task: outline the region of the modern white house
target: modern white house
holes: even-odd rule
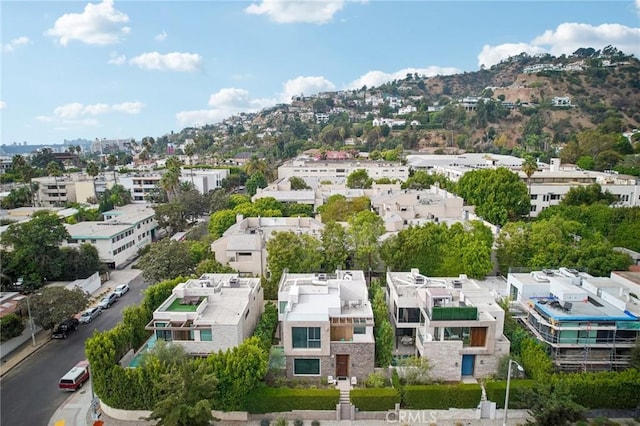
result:
[[[205,356],[213,352],[223,351],[237,346],[252,335],[264,309],[263,292],[259,278],[243,278],[235,274],[205,274],[196,279],[191,279],[176,286],[172,291],[172,295],[154,311],[152,319],[145,328],[154,332],[156,339],[168,341],[181,345],[189,354]]]
[[[460,381],[464,375],[479,378],[489,377],[496,373],[500,359],[509,354],[510,343],[503,333],[505,313],[496,301],[498,297],[497,283],[490,281],[482,283],[462,275],[454,278],[435,278],[423,276],[416,268],[408,272],[387,272],[387,302],[392,325],[396,332],[396,346],[402,354],[416,355],[427,358],[432,368],[430,375],[435,379],[447,381]]]
[[[640,272],[613,272],[610,277],[595,277],[574,269],[562,268],[508,274],[507,289],[510,299],[523,314],[522,320],[536,338],[542,342],[550,353],[556,367],[563,371],[594,371],[623,369],[628,367],[632,348],[636,346],[640,333]]]
[[[211,244],[211,250],[215,255],[216,260],[231,267],[244,275],[261,275],[267,273],[267,255],[266,244],[275,232],[293,232],[310,234],[319,238],[324,227],[322,223],[314,218],[304,217],[255,217],[245,218],[239,214],[236,219],[236,224],[232,225],[222,236]]]
[[[368,299],[368,291],[363,271],[343,271],[339,270],[332,274],[299,274],[283,273],[278,288],[278,301],[279,333],[286,361],[286,377],[316,377],[353,378],[363,380],[374,371],[375,357],[375,343],[373,331],[374,322],[372,308]]]
[[[89,221],[72,224],[64,224],[71,237],[66,241],[66,245],[75,246],[85,243],[89,243],[95,246],[98,250],[100,261],[112,268],[119,268],[131,262],[137,255],[142,248],[151,243],[155,239],[157,224],[154,210],[150,207],[135,205],[127,205],[103,213],[105,221]]]

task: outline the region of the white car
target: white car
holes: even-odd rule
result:
[[[128,284],[123,284],[118,286],[117,286],[114,291],[114,295],[115,293],[117,297],[120,297],[127,293],[129,291],[129,287]]]
[[[79,319],[80,324],[87,324],[89,323],[98,316],[102,313],[102,309],[100,306],[96,306],[88,309],[84,312],[82,314]]]

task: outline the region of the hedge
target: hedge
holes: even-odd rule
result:
[[[532,380],[516,380],[512,379],[510,385],[509,408],[520,409],[529,408],[522,394],[522,389],[531,389],[536,381]],[[485,383],[486,396],[488,400],[496,403],[497,408],[504,408],[505,397],[506,393],[506,381],[493,381]]]
[[[273,388],[264,386],[256,388],[247,395],[246,404],[246,408],[249,413],[256,414],[283,412],[295,410],[335,410],[338,403],[340,394],[338,389],[304,389],[282,388]]]
[[[15,337],[20,336],[25,329],[25,324],[22,318],[18,315],[14,313],[10,313],[0,319],[0,341],[3,342],[7,341]]]
[[[435,385],[404,385],[404,398],[405,408],[418,409],[437,409],[460,408],[476,408],[480,403],[482,392],[480,384],[469,384],[441,385],[437,384]]]
[[[567,386],[575,402],[590,409],[634,409],[640,405],[640,371],[633,368],[619,372],[608,372],[561,374],[555,375],[552,380],[556,382],[561,381]]]
[[[360,411],[383,411],[395,409],[395,403],[400,403],[400,394],[398,390],[390,387],[385,388],[360,388],[352,389],[350,395],[351,403],[355,405]]]

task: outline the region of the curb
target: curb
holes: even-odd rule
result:
[[[12,357],[8,360],[4,362],[0,368],[0,378],[4,376],[8,373],[14,368],[18,366],[27,359],[38,351],[43,347],[50,343],[53,340],[50,338],[42,343],[34,347],[30,345],[30,350],[18,353]],[[12,358],[17,360],[13,363],[11,363]],[[31,344],[30,340],[28,344]]]

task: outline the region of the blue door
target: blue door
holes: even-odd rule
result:
[[[463,355],[462,358],[462,370],[461,372],[462,376],[473,376],[474,373],[475,355]]]

